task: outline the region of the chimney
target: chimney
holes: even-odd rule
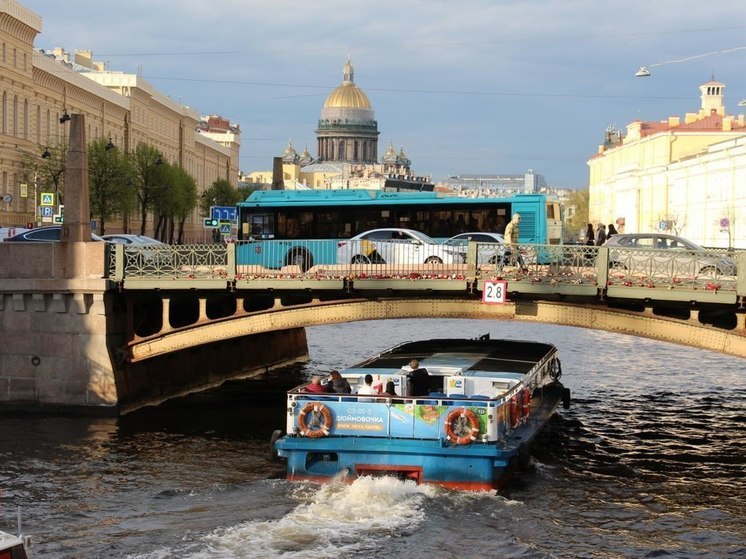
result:
[[[274,157],[273,162],[273,170],[272,183],[271,190],[284,190],[284,179],[283,164],[282,157]]]

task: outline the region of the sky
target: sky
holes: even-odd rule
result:
[[[299,153],[306,147],[316,157],[315,128],[327,95],[342,82],[342,69],[348,57],[353,62],[355,83],[369,96],[379,126],[379,159],[390,144],[406,152],[415,173],[441,180],[452,175],[539,173],[554,187],[584,188],[588,183],[588,159],[596,153],[608,126],[623,129],[633,120],[663,120],[700,109],[699,86],[712,78],[725,83],[725,104],[728,115],[746,112],[738,103],[746,97],[746,8],[742,0],[619,0],[615,2],[588,0],[318,0],[314,2],[286,0],[130,0],[126,2],[18,0],[42,17],[42,28],[34,47],[93,51],[94,60],[105,62],[108,70],[138,73],[164,94],[205,114],[220,114],[241,127],[240,171],[271,170],[273,157],[281,155],[290,140]],[[644,64],[652,74],[644,79],[633,75]]]

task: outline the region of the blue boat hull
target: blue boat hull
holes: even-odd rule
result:
[[[477,441],[470,444],[453,444],[444,439],[376,438],[361,436],[330,436],[315,438],[293,435],[286,436],[276,441],[276,449],[279,455],[287,460],[287,479],[324,482],[336,477],[349,482],[362,475],[390,475],[415,481],[420,484],[434,484],[451,489],[472,490],[498,490],[510,471],[527,457],[532,441],[553,413],[563,397],[563,387],[558,383],[555,388],[543,390],[541,401],[536,401],[530,417],[511,432],[509,437],[503,441],[488,443]]]

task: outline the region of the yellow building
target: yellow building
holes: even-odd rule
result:
[[[746,169],[746,125],[743,115],[728,116],[723,102],[725,83],[710,81],[700,86],[701,107],[698,112],[657,122],[634,121],[627,126],[626,135],[617,130],[607,130],[606,141],[589,161],[590,219],[593,223],[615,223],[620,232],[663,232],[680,235],[705,246],[720,247],[734,246],[746,247]]]
[[[33,177],[26,176],[22,164],[24,157],[39,157],[45,148],[66,145],[68,132],[64,114],[75,113],[85,115],[87,142],[100,138],[110,139],[117,148],[131,153],[141,141],[160,150],[171,164],[180,166],[196,180],[198,191],[202,192],[219,178],[237,185],[240,139],[237,126],[223,134],[199,128],[202,118],[197,112],[172,100],[139,76],[104,70],[104,64],[94,62],[90,51],[77,51],[73,57],[60,47],[48,52],[34,49],[33,43],[43,26],[41,17],[14,0],[1,0],[0,5],[0,226],[24,225],[35,220],[35,198]],[[200,213],[196,209],[185,225],[187,238],[200,238],[203,233]],[[139,223],[130,217],[129,229],[139,232]],[[110,224],[111,231],[117,231],[116,221]]]

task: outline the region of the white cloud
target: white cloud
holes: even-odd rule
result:
[[[314,130],[324,98],[341,80],[342,67],[348,55],[352,56],[357,82],[372,99],[384,149],[392,138],[398,150],[402,144],[418,172],[439,177],[450,172],[522,172],[530,166],[557,186],[581,186],[587,182],[586,158],[594,153],[608,123],[622,127],[636,117],[659,120],[699,108],[698,85],[712,75],[727,83],[727,106],[735,113],[737,101],[746,96],[746,80],[742,71],[745,52],[734,52],[656,68],[652,77],[643,81],[632,76],[638,66],[746,44],[744,28],[734,16],[743,12],[742,0],[721,0],[707,4],[692,0],[600,2],[596,0],[448,0],[378,0],[303,2],[287,0],[205,2],[201,0],[135,0],[112,7],[94,0],[71,0],[63,4],[31,0],[22,3],[43,17],[43,31],[35,43],[39,47],[63,46],[69,50],[91,49],[113,69],[143,72],[162,92],[206,113],[221,113],[242,125],[242,170],[270,167],[272,156],[281,153],[288,139],[315,152]],[[276,145],[252,138],[280,138]]]

